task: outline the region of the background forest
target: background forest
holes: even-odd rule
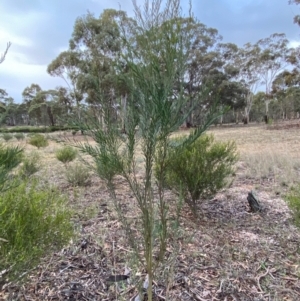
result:
[[[222,37],[217,29],[208,27],[197,20],[182,17],[179,21],[191,45],[185,49],[189,64],[184,76],[184,93],[188,101],[184,114],[193,108],[184,123],[187,127],[200,125],[206,112],[217,97],[219,107],[229,106],[230,110],[215,123],[245,123],[299,118],[300,108],[299,93],[300,71],[300,47],[292,48],[284,33],[275,33],[254,43],[247,43],[242,48],[232,43],[222,43]],[[48,66],[47,71],[52,77],[61,77],[65,84],[53,90],[44,90],[36,82],[24,88],[21,103],[17,103],[6,92],[3,86],[0,90],[0,122],[4,125],[28,125],[59,126],[66,125],[67,121],[84,113],[89,113],[100,119],[108,102],[117,123],[123,128],[127,112],[127,99],[131,97],[129,89],[124,83],[124,77],[131,77],[124,59],[127,54],[125,45],[129,40],[136,49],[136,55],[143,52],[144,42],[139,33],[135,20],[127,16],[126,11],[107,9],[98,17],[90,12],[77,18],[69,44],[69,49],[60,53]],[[209,95],[199,98],[199,93],[205,87],[209,89]],[[178,92],[179,85],[174,85],[174,98]],[[146,63],[135,57],[136,62],[140,64]],[[162,45],[156,45],[158,52]],[[299,1],[291,1],[297,5]],[[297,16],[294,22],[298,22]]]

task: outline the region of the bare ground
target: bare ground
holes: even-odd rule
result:
[[[271,175],[260,179],[250,172],[245,158],[250,154],[273,151],[287,155],[298,163],[300,145],[298,129],[282,129],[275,131],[269,131],[263,126],[219,129],[211,129],[218,140],[235,139],[242,158],[237,167],[237,176],[231,187],[221,192],[211,200],[201,204],[201,218],[196,221],[187,208],[183,208],[180,220],[181,230],[178,237],[170,239],[168,251],[166,256],[167,264],[161,268],[153,287],[156,300],[281,300],[300,300],[300,231],[293,225],[290,212],[282,197],[284,189],[279,194],[274,188],[275,179]],[[137,300],[136,284],[145,280],[145,271],[137,268],[134,256],[126,243],[122,227],[116,216],[106,186],[94,175],[91,186],[83,188],[72,188],[66,181],[63,174],[63,166],[55,160],[54,155],[57,144],[52,142],[43,152],[44,168],[39,176],[47,176],[49,184],[55,184],[65,193],[69,194],[70,204],[77,212],[74,221],[79,232],[78,237],[62,250],[46,257],[38,267],[28,273],[27,283],[10,283],[5,285],[0,293],[0,300]],[[119,195],[123,205],[127,207],[130,218],[134,219],[136,214],[134,199],[121,181]],[[255,187],[264,210],[260,213],[250,213],[247,201],[247,193]],[[124,280],[116,282],[111,281],[111,275],[123,275]],[[174,202],[174,196],[168,192],[170,203]],[[28,152],[32,151],[31,146],[25,146]]]

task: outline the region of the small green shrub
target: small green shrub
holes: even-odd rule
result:
[[[16,133],[14,136],[18,141],[21,140],[25,139],[25,135],[22,133]]]
[[[67,180],[71,185],[76,186],[87,186],[90,182],[90,175],[88,169],[82,165],[78,163],[75,164],[71,166],[70,167],[69,165],[66,171],[66,176]]]
[[[23,163],[20,170],[20,174],[22,178],[28,178],[32,175],[39,171],[41,167],[40,162],[40,155],[35,152],[30,155],[26,157],[23,158]]]
[[[17,146],[16,147],[12,147],[4,146],[0,143],[0,192],[4,190],[10,186],[10,184],[6,185],[8,181],[10,178],[10,172],[21,163],[23,155],[23,149]]]
[[[286,196],[286,201],[293,214],[293,216],[295,223],[299,228],[300,226],[300,185],[298,184],[299,185],[295,187],[290,190],[290,191]]]
[[[60,149],[56,152],[56,158],[63,163],[66,164],[72,161],[76,158],[77,154],[77,151],[75,149],[70,146],[66,146]]]
[[[6,142],[14,138],[13,137],[11,134],[7,133],[3,133],[2,138],[3,136],[3,138]]]
[[[40,189],[37,181],[31,183],[25,182],[18,186],[3,193],[0,197],[0,236],[1,240],[0,257],[0,271],[10,268],[8,274],[5,275],[7,281],[20,275],[23,270],[30,268],[37,264],[40,258],[50,252],[58,249],[68,242],[73,232],[73,226],[70,221],[71,212],[66,206],[66,198],[57,190],[52,188]]]
[[[38,134],[33,134],[35,135],[31,136],[28,142],[30,144],[37,147],[39,150],[39,148],[48,146],[48,144],[49,144],[47,139],[44,135]]]
[[[171,139],[165,166],[166,175],[165,182],[166,186],[170,188],[179,194],[183,194],[185,200],[192,210],[196,215],[196,204],[202,199],[206,199],[210,197],[228,184],[228,178],[233,175],[234,171],[233,167],[237,160],[236,146],[234,142],[229,142],[225,143],[219,142],[215,142],[213,135],[203,135],[190,145],[186,146],[179,146],[183,140],[182,138]],[[155,173],[159,172],[156,164]]]

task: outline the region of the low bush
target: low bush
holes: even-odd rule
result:
[[[25,139],[25,135],[22,133],[16,133],[14,136],[18,141],[21,140]]]
[[[24,183],[0,195],[0,236],[1,240],[0,257],[0,271],[8,270],[2,277],[7,281],[20,275],[23,270],[27,270],[37,264],[40,258],[50,251],[57,250],[67,243],[72,235],[73,231],[73,226],[70,221],[71,212],[66,206],[66,199],[58,190],[51,188],[40,190],[38,182]]]
[[[78,163],[75,164],[70,166],[69,165],[66,171],[66,176],[67,180],[71,185],[76,186],[87,186],[90,182],[90,174],[87,168],[84,166]]]
[[[23,149],[19,147],[14,147],[4,146],[0,143],[0,192],[4,190],[10,186],[9,183],[7,186],[7,183],[10,178],[10,172],[21,163],[23,156]]]
[[[6,142],[12,139],[13,139],[13,135],[12,135],[8,133],[3,133],[2,138],[3,136],[3,138]]]
[[[298,184],[297,186],[292,188],[286,196],[286,198],[285,198],[288,205],[292,212],[295,223],[299,228],[300,226],[300,185]]]
[[[236,146],[234,142],[215,142],[213,135],[203,135],[190,145],[186,146],[180,146],[183,140],[182,138],[177,138],[171,139],[165,166],[166,176],[165,181],[165,185],[179,194],[183,194],[185,200],[192,210],[196,215],[196,205],[203,199],[207,199],[228,184],[229,177],[233,175],[234,171],[233,167],[237,160]],[[156,166],[156,174],[158,172]]]
[[[56,152],[56,158],[63,163],[66,164],[72,161],[76,158],[77,154],[77,151],[75,149],[70,146],[66,146],[60,149]]]
[[[41,167],[40,162],[40,155],[35,152],[32,153],[32,154],[26,157],[24,157],[22,161],[23,163],[20,169],[20,173],[21,177],[25,179],[28,178],[34,174],[38,171],[39,171]]]
[[[48,146],[48,144],[49,144],[47,139],[44,135],[38,134],[34,134],[36,135],[32,135],[29,140],[28,143],[38,148],[39,150],[39,148]]]

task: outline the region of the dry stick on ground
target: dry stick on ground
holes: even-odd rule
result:
[[[261,278],[262,278],[268,275],[269,271],[269,269],[267,269],[267,270],[264,274],[257,276],[256,280],[255,278],[258,287],[259,289],[262,293],[264,292],[261,287],[260,282]]]

